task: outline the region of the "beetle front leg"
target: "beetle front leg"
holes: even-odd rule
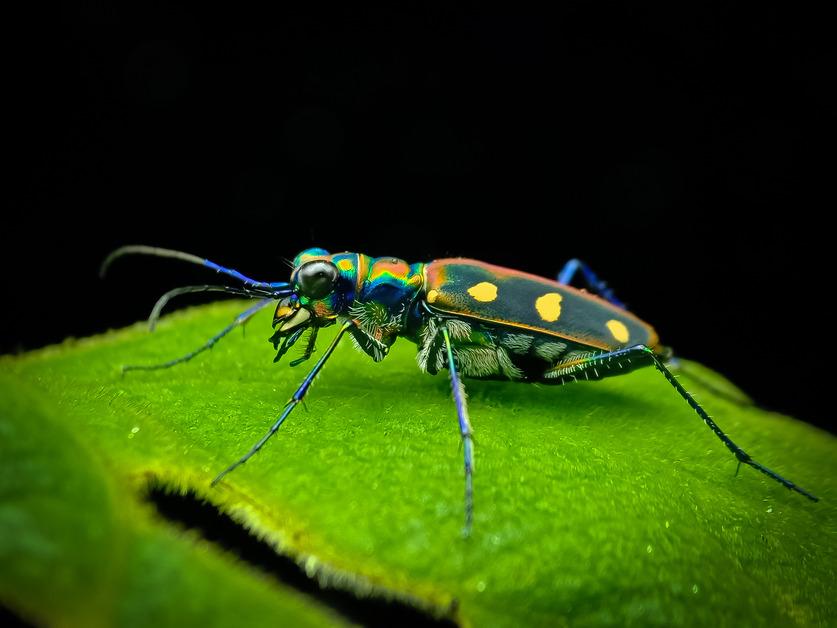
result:
[[[214,486],[225,476],[238,467],[244,464],[263,447],[266,442],[275,434],[295,407],[302,402],[314,380],[343,337],[344,333],[355,325],[350,321],[345,321],[339,331],[325,352],[305,378],[299,387],[285,406],[279,417],[264,436],[252,447],[250,451],[215,477],[210,485]]]
[[[465,526],[463,532],[464,536],[469,536],[471,531],[473,515],[473,473],[474,463],[472,430],[469,418],[465,390],[457,372],[450,335],[447,326],[443,322],[441,329],[445,344],[453,397],[456,405],[460,431],[464,450],[465,490]]]
[[[273,299],[269,298],[261,301],[257,304],[246,310],[237,316],[234,321],[209,339],[202,345],[196,349],[184,355],[162,363],[147,365],[122,365],[122,373],[134,370],[155,370],[169,368],[176,365],[190,360],[201,353],[212,348],[218,341],[230,332],[237,327],[245,325],[256,313],[273,303]]]

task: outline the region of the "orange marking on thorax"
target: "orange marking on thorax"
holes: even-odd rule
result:
[[[410,267],[405,261],[401,260],[390,261],[388,260],[378,260],[373,264],[369,278],[373,281],[384,275],[388,274],[393,276],[405,278],[409,273]]]

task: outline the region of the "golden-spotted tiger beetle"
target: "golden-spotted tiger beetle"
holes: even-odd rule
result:
[[[125,366],[122,370],[161,369],[189,360],[250,319],[257,312],[276,302],[271,341],[277,351],[275,363],[308,331],[304,353],[292,366],[312,357],[319,328],[338,324],[339,332],[299,386],[267,433],[241,458],[214,478],[213,485],[258,452],[305,396],[311,384],[345,335],[376,362],[383,360],[398,336],[418,344],[418,367],[433,374],[447,367],[464,447],[465,491],[465,532],[470,531],[473,509],[473,440],[462,377],[556,384],[620,375],[645,366],[655,367],[739,461],[756,469],[785,486],[817,502],[817,497],[757,462],[730,440],[665,365],[671,353],[659,344],[655,329],[626,310],[606,285],[582,261],[570,260],[555,281],[469,259],[454,258],[411,264],[396,258],[375,258],[352,252],[333,254],[318,248],[307,249],[295,257],[290,283],[255,281],[234,270],[183,252],[143,246],[125,246],[113,252],[103,263],[102,274],[116,258],[130,253],[168,257],[203,265],[239,281],[243,286],[206,285],[181,287],[164,294],[155,306],[150,321],[152,328],[165,304],[173,297],[187,293],[217,291],[261,299],[194,352],[162,364]],[[579,270],[593,294],[569,286]]]

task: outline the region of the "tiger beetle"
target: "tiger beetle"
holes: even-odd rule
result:
[[[196,350],[161,364],[124,366],[122,371],[164,369],[192,359],[263,309],[276,302],[272,338],[276,363],[308,332],[302,356],[291,363],[293,367],[313,356],[319,329],[337,324],[339,331],[291,397],[269,430],[247,453],[215,477],[212,486],[261,450],[307,393],[311,385],[346,334],[358,348],[379,363],[399,336],[416,343],[418,367],[429,374],[448,369],[464,453],[465,491],[465,535],[470,532],[473,516],[474,443],[462,377],[560,385],[581,380],[598,380],[653,365],[737,459],[736,475],[743,462],[788,488],[816,502],[819,498],[759,463],[733,442],[665,365],[672,353],[660,344],[655,329],[631,313],[584,262],[569,260],[555,281],[474,260],[457,258],[410,264],[398,258],[369,256],[350,252],[331,254],[320,248],[309,248],[295,257],[290,282],[260,282],[195,255],[167,249],[135,245],[117,249],[102,263],[102,276],[113,261],[129,253],[165,257],[202,265],[237,280],[242,286],[202,285],[177,288],[161,296],[148,320],[153,329],[163,307],[177,295],[201,292],[222,292],[260,300]],[[579,270],[588,288],[582,291],[569,285]]]

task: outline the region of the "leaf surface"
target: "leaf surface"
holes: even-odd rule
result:
[[[664,624],[825,625],[837,623],[834,607],[836,438],[805,424],[734,401],[729,383],[705,368],[683,369],[701,379],[682,378],[728,434],[753,457],[820,496],[814,504],[746,467],[736,476],[734,458],[656,371],[649,369],[599,382],[557,387],[466,381],[476,442],[475,517],[472,537],[462,538],[463,500],[462,460],[457,423],[447,377],[421,375],[415,364],[415,347],[402,339],[383,363],[375,364],[345,343],[338,348],[306,399],[262,452],[213,489],[209,482],[264,434],[313,361],[297,368],[271,364],[268,312],[256,315],[244,337],[235,333],[193,361],[168,370],[120,373],[120,364],[161,362],[196,348],[244,307],[238,302],[189,309],[166,318],[154,335],[138,326],[0,361],[0,456],[0,600],[22,616],[57,625],[126,625],[151,623],[272,624],[281,616],[291,625],[340,623],[345,619],[316,601],[262,576],[206,542],[167,523],[140,499],[151,478],[177,491],[194,491],[299,563],[321,582],[363,595],[393,596],[465,625],[635,625]],[[320,334],[320,351],[332,335]]]

